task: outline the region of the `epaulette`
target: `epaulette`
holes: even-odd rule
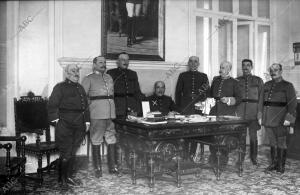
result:
[[[88,73],[86,76],[89,76],[95,73],[93,72]]]
[[[214,76],[213,79],[213,81],[221,77],[219,76]]]

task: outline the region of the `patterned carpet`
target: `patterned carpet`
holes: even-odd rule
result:
[[[148,186],[148,180],[145,178],[138,179],[136,185],[131,185],[131,176],[126,174],[120,177],[108,174],[107,166],[103,164],[104,172],[103,177],[98,179],[93,176],[92,165],[90,162],[87,167],[81,166],[81,170],[78,172],[77,177],[83,180],[83,186],[70,189],[67,191],[62,191],[56,181],[56,173],[54,172],[46,177],[43,186],[35,189],[33,183],[28,183],[27,190],[32,191],[28,194],[99,194],[103,195],[110,194],[128,194],[132,195],[143,194],[174,194],[183,195],[214,194],[296,194],[300,194],[300,166],[299,161],[290,159],[287,160],[286,165],[286,172],[282,175],[275,173],[267,174],[263,172],[264,169],[268,164],[267,156],[268,158],[269,148],[265,147],[260,147],[258,159],[260,163],[258,167],[252,165],[247,155],[243,166],[244,170],[242,178],[238,176],[235,166],[235,154],[234,152],[229,155],[229,162],[227,166],[228,169],[222,172],[220,180],[217,181],[212,169],[203,169],[198,178],[194,174],[182,176],[182,184],[180,188],[177,188],[175,183],[171,182],[156,180],[153,192],[150,192],[150,188]],[[206,151],[205,158],[207,160],[208,153]],[[247,147],[247,152],[250,150]]]

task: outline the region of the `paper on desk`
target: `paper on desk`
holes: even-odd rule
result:
[[[142,105],[143,117],[146,118],[147,117],[147,113],[151,112],[150,111],[150,108],[149,101],[142,101]]]
[[[141,120],[143,121],[139,121],[142,123],[152,125],[162,124],[166,124],[168,122],[166,121],[152,122]]]

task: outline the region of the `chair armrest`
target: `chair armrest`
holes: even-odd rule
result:
[[[0,141],[22,141],[20,142],[24,141],[25,143],[26,139],[26,136],[0,136]]]

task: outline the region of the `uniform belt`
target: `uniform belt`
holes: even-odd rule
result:
[[[64,113],[81,113],[85,111],[86,110],[80,109],[71,109],[63,108],[59,108],[59,112]]]
[[[126,97],[127,96],[132,97],[135,95],[132,93],[115,93],[114,96],[117,97]]]
[[[242,99],[242,102],[254,103],[258,103],[258,100],[254,99]]]
[[[89,97],[90,100],[94,100],[105,99],[112,99],[115,97],[113,96],[109,95],[111,96],[95,96]]]
[[[264,106],[269,106],[280,107],[284,107],[288,104],[285,102],[273,102],[265,101],[264,104]]]
[[[213,98],[217,101],[220,101],[221,98],[219,97],[215,97]]]

